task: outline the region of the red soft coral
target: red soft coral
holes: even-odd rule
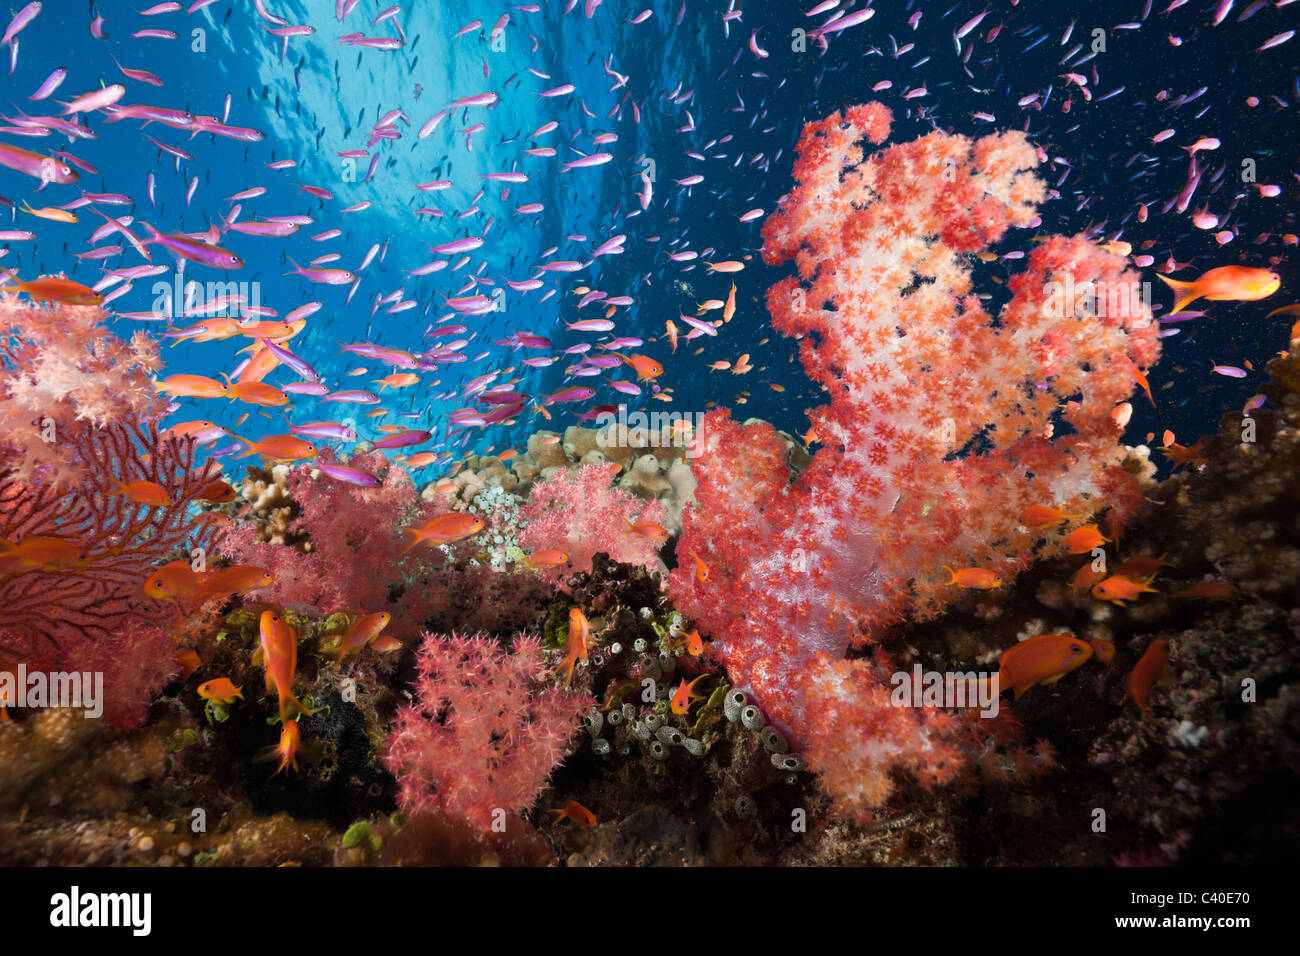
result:
[[[807,761],[845,811],[878,804],[889,792],[892,771],[909,770],[928,781],[950,779],[961,754],[976,753],[980,734],[918,710],[891,708],[880,687],[890,670],[875,643],[899,619],[933,617],[954,596],[940,565],[987,567],[1011,579],[1037,555],[1062,550],[1061,540],[1020,527],[1016,516],[1030,505],[1052,505],[1080,515],[1108,508],[1121,520],[1141,500],[1136,481],[1120,467],[1124,451],[1109,412],[1132,392],[1138,370],[1152,365],[1158,354],[1157,326],[1141,301],[1117,309],[1102,295],[1093,309],[1077,292],[1087,286],[1137,288],[1125,261],[1080,238],[1049,237],[1029,254],[1025,270],[1009,282],[1012,298],[995,319],[972,293],[973,258],[1012,227],[1030,226],[1046,188],[1032,172],[1039,159],[1023,133],[1010,132],[975,140],[936,132],[863,158],[861,140],[881,141],[888,132],[888,111],[875,103],[807,125],[798,145],[794,188],[763,227],[765,262],[794,261],[799,273],[772,286],[766,299],[775,329],[798,339],[804,368],[832,399],[809,413],[822,448],[797,478],[790,473],[776,432],[764,423],[739,427],[723,412],[709,413],[701,427],[694,462],[698,506],[686,510],[678,553],[700,555],[713,574],[703,583],[690,565],[674,570],[669,586],[679,606],[712,634],[736,683],[754,690],[772,718],[806,748]],[[852,644],[875,649],[867,662],[842,660]]]
[[[488,829],[497,810],[519,814],[531,808],[579,727],[579,716],[596,703],[589,695],[548,687],[540,639],[521,633],[509,651],[488,637],[426,636],[418,653],[415,703],[398,711],[384,761],[399,783],[399,805],[410,814],[434,807]]]

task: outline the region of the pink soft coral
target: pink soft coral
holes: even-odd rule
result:
[[[640,565],[651,571],[662,569],[657,554],[660,542],[629,531],[631,524],[641,522],[664,523],[668,512],[660,501],[644,501],[612,484],[619,467],[613,464],[581,466],[574,472],[562,469],[532,486],[529,503],[521,509],[520,517],[526,523],[519,537],[520,545],[529,550],[557,549],[569,557],[569,566],[540,572],[547,580],[558,580],[570,573],[591,571],[594,553],[603,552],[615,561]]]
[[[1052,505],[1080,515],[1110,507],[1116,524],[1141,501],[1136,481],[1121,468],[1124,451],[1110,413],[1159,354],[1156,327],[1144,303],[1070,302],[1052,293],[1093,283],[1101,290],[1137,288],[1123,260],[1080,238],[1049,237],[1030,253],[1025,271],[1010,280],[1011,298],[995,320],[972,291],[972,256],[1002,238],[1009,227],[1034,225],[1034,204],[1044,198],[1035,149],[1020,132],[970,139],[938,133],[864,157],[861,140],[884,141],[891,114],[878,103],[807,125],[797,149],[796,187],[764,226],[764,259],[773,265],[793,258],[799,274],[774,285],[767,298],[775,328],[799,339],[803,366],[832,400],[809,413],[821,447],[807,470],[793,479],[775,430],[765,424],[737,425],[722,411],[707,415],[696,442],[697,507],[687,510],[678,553],[697,553],[713,571],[706,584],[686,565],[675,570],[669,583],[679,606],[712,633],[733,679],[754,690],[773,718],[796,738],[828,790],[846,811],[879,804],[890,793],[892,771],[906,768],[930,782],[952,779],[973,749],[969,725],[948,712],[891,709],[882,688],[893,665],[882,655],[844,661],[849,645],[870,646],[905,615],[920,619],[937,614],[954,594],[940,565],[987,567],[1010,579],[1038,555],[1062,550],[1060,538],[1020,527],[1016,516],[1030,505]]]
[[[409,585],[446,558],[427,546],[405,552],[411,537],[400,529],[404,525],[421,522],[439,513],[440,505],[422,502],[408,472],[388,462],[381,452],[353,455],[348,465],[382,479],[377,488],[362,487],[329,479],[308,463],[296,465],[288,474],[287,489],[301,510],[287,530],[307,536],[306,551],[261,541],[256,527],[250,523],[234,527],[223,546],[224,553],[235,561],[269,568],[276,576],[275,583],[257,592],[258,599],[327,614],[343,611],[366,614],[385,609],[394,615],[391,633],[422,625],[428,607],[421,588]],[[321,460],[332,461],[332,453],[325,452]],[[402,595],[393,601],[393,589]]]
[[[43,308],[14,295],[0,293],[0,458],[12,474],[51,485],[77,479],[82,473],[72,444],[59,440],[63,433],[86,423],[102,426],[112,422],[140,422],[156,419],[166,412],[166,403],[158,394],[149,377],[161,368],[156,343],[142,332],[125,341],[110,334],[106,327],[107,314],[101,308],[58,305]]]
[[[490,638],[426,635],[417,657],[416,702],[398,712],[384,762],[398,780],[400,807],[412,814],[434,806],[486,829],[492,825],[494,812],[522,813],[532,806],[577,730],[579,716],[596,703],[588,695],[546,687],[547,675],[539,638],[521,633],[509,651]]]

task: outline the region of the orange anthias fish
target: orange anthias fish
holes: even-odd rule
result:
[[[257,442],[239,438],[248,446],[247,450],[235,457],[239,458],[259,455],[269,460],[279,462],[291,462],[315,457],[319,448],[313,443],[292,435],[279,434],[267,436]]]
[[[1064,513],[1059,509],[1043,506],[1033,506],[1022,512],[1019,517],[1020,523],[1033,528],[1047,528],[1054,527],[1067,520],[1076,519],[1081,519],[1084,515],[1069,515]]]
[[[237,496],[235,491],[229,483],[221,479],[213,479],[205,484],[194,493],[193,499],[197,501],[203,501],[211,503],[222,503],[233,501]]]
[[[240,381],[229,385],[226,396],[231,400],[237,400],[264,407],[277,407],[289,404],[290,398],[282,389],[262,382]]]
[[[670,709],[675,715],[688,715],[692,701],[706,699],[706,695],[696,692],[696,685],[708,678],[709,674],[701,674],[688,684],[686,680],[682,679],[671,700]]]
[[[1263,269],[1241,266],[1224,266],[1210,270],[1191,282],[1175,280],[1163,275],[1158,275],[1175,293],[1174,305],[1168,315],[1173,316],[1198,298],[1204,298],[1214,301],[1256,301],[1273,294],[1280,286],[1279,274]]]
[[[1237,595],[1238,589],[1233,585],[1224,581],[1200,581],[1173,594],[1178,597],[1194,598],[1210,600],[1225,600]]]
[[[201,588],[210,595],[228,595],[245,592],[268,586],[274,582],[275,575],[267,569],[254,566],[237,565],[212,571],[201,580]]]
[[[175,374],[155,383],[155,388],[160,392],[180,397],[209,398],[227,397],[228,386],[214,379],[205,376],[190,374]]]
[[[576,801],[570,800],[562,808],[548,810],[548,813],[555,814],[556,818],[552,825],[558,825],[562,820],[567,819],[571,820],[580,827],[591,828],[597,826],[597,819],[592,812]]]
[[[949,573],[952,577],[944,584],[951,585],[955,584],[963,588],[980,589],[994,589],[1002,586],[1003,582],[1000,576],[994,572],[983,568],[966,568],[955,571],[946,565],[942,565],[943,569]]]
[[[528,560],[529,566],[536,570],[552,569],[569,562],[569,557],[565,552],[555,549],[545,549],[533,553]]]
[[[1087,590],[1106,577],[1106,572],[1095,570],[1091,562],[1080,567],[1070,578],[1070,585],[1073,590],[1078,591]]]
[[[1095,653],[1088,643],[1067,634],[1047,634],[1030,638],[1004,651],[999,657],[999,691],[1012,689],[1017,699],[1026,691],[1037,684],[1052,685],[1071,671],[1083,665]]]
[[[254,656],[253,663],[262,665],[265,670],[266,691],[278,693],[281,721],[287,722],[306,709],[293,694],[292,689],[296,668],[297,648],[297,634],[278,612],[266,609],[260,617],[260,645]]]
[[[142,590],[147,596],[160,600],[169,600],[178,602],[184,599],[204,594],[200,575],[192,570],[188,561],[183,559],[167,563],[146,575],[142,584]]]
[[[1128,695],[1145,715],[1152,716],[1146,702],[1152,686],[1167,666],[1169,658],[1168,648],[1170,642],[1166,639],[1157,639],[1152,642],[1133,669],[1126,681],[1125,689]]]
[[[1174,470],[1200,458],[1204,452],[1204,446],[1203,441],[1198,441],[1194,446],[1184,446],[1172,441],[1161,448],[1162,453],[1174,463]]]
[[[268,759],[279,758],[279,763],[272,777],[289,769],[298,771],[297,755],[301,748],[301,736],[297,720],[288,720],[283,722],[281,734],[278,745],[266,749],[257,755],[257,759]]]
[[[165,488],[156,482],[143,480],[125,483],[109,478],[116,489],[109,495],[124,495],[137,504],[153,507],[165,507],[172,504],[170,496]]]
[[[362,617],[353,623],[343,636],[337,646],[326,652],[335,656],[336,660],[340,663],[352,654],[358,652],[367,645],[372,643],[391,620],[391,614],[387,612],[376,612]]]
[[[92,289],[68,279],[50,276],[43,276],[29,282],[24,282],[8,269],[0,269],[14,282],[14,286],[4,287],[2,291],[23,291],[33,300],[59,303],[76,306],[93,306],[103,303],[103,296]]]
[[[198,687],[197,692],[203,699],[226,705],[231,704],[237,698],[242,698],[242,688],[236,686],[226,677],[207,681]]]
[[[1092,648],[1095,656],[1101,663],[1108,665],[1113,661],[1116,651],[1115,644],[1110,640],[1099,638],[1089,639],[1089,644]]]
[[[628,525],[628,533],[653,541],[663,542],[667,540],[668,530],[653,521],[641,521],[634,523],[629,519],[624,518]]]
[[[83,544],[75,540],[49,536],[29,536],[16,545],[0,538],[0,572],[17,572],[35,569],[50,570],[82,564],[88,556]]]
[[[401,388],[416,385],[419,381],[419,376],[414,373],[406,372],[408,373],[395,373],[380,379],[373,380],[372,384],[379,384],[381,392],[388,387]]]
[[[724,309],[723,316],[724,323],[730,321],[734,315],[736,310],[736,304],[735,300],[736,292],[736,286],[733,281]]]
[[[1149,587],[1150,578],[1140,582],[1121,575],[1115,574],[1094,585],[1091,592],[1096,599],[1109,601],[1118,606],[1124,607],[1124,602],[1134,600],[1142,593],[1157,593],[1156,589]]]
[[[175,662],[180,669],[178,680],[184,682],[197,671],[202,664],[201,658],[193,648],[180,651],[175,657]]]
[[[66,209],[58,207],[48,207],[34,208],[24,200],[18,208],[25,212],[46,220],[68,224],[75,224],[79,222],[75,214]]]
[[[691,556],[696,563],[696,579],[701,582],[706,582],[709,580],[710,570],[707,564],[695,553],[691,551]]]
[[[405,554],[421,544],[440,545],[462,540],[477,534],[485,528],[485,521],[481,516],[458,512],[452,512],[432,518],[420,527],[405,527],[401,529],[415,535],[414,540],[400,553]]]
[[[639,380],[644,381],[651,380],[663,374],[663,366],[655,360],[645,355],[634,354],[630,356],[621,356],[626,364],[633,368]]]
[[[588,646],[592,639],[588,620],[582,611],[576,607],[571,609],[566,655],[560,663],[559,669],[565,673],[564,689],[568,688],[577,661],[588,662]]]
[[[1109,543],[1110,539],[1104,537],[1096,524],[1088,524],[1075,530],[1068,535],[1065,542],[1070,554],[1086,554],[1105,543]]]
[[[1161,567],[1167,566],[1172,567],[1170,563],[1164,560],[1164,553],[1158,557],[1147,555],[1138,555],[1126,559],[1115,569],[1114,574],[1135,580],[1145,579],[1147,584],[1156,575]]]
[[[672,632],[674,636],[683,638],[682,640],[673,645],[674,648],[679,647],[684,645],[691,656],[699,656],[703,653],[704,647],[702,639],[698,632],[698,629],[693,629],[689,632],[678,630]]]

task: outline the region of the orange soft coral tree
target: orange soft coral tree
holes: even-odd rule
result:
[[[763,423],[739,426],[721,411],[706,416],[696,443],[697,506],[686,511],[678,553],[699,555],[713,571],[706,583],[688,565],[673,572],[670,587],[680,607],[713,633],[735,682],[754,691],[771,716],[805,748],[808,763],[845,810],[879,804],[891,790],[891,771],[906,768],[929,782],[952,779],[972,752],[969,723],[947,712],[891,708],[885,686],[892,666],[875,643],[891,623],[935,615],[955,593],[940,565],[989,567],[1008,580],[1040,554],[1061,550],[1061,538],[1021,527],[1016,516],[1030,505],[1053,505],[1075,515],[1110,508],[1120,521],[1141,498],[1135,481],[1120,467],[1124,453],[1111,412],[1158,356],[1158,332],[1124,261],[1081,238],[1046,237],[1028,256],[1025,269],[1008,282],[1009,301],[992,316],[971,284],[978,257],[1012,228],[1036,225],[1035,204],[1045,198],[1036,149],[1015,131],[974,140],[939,132],[865,156],[861,141],[884,142],[893,117],[876,102],[807,125],[798,144],[794,188],[763,228],[765,262],[794,261],[798,272],[768,290],[773,326],[798,340],[807,374],[827,389],[831,403],[809,412],[821,446],[808,469],[793,480],[775,431]],[[874,648],[870,656],[844,661],[849,646]]]

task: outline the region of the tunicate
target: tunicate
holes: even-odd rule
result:
[[[788,749],[788,745],[784,737],[775,727],[768,726],[763,728],[760,734],[760,738],[765,748],[774,755],[784,754]]]
[[[747,697],[743,691],[736,689],[731,689],[724,698],[723,705],[724,714],[727,720],[733,723],[739,720],[741,712],[747,703]]]

